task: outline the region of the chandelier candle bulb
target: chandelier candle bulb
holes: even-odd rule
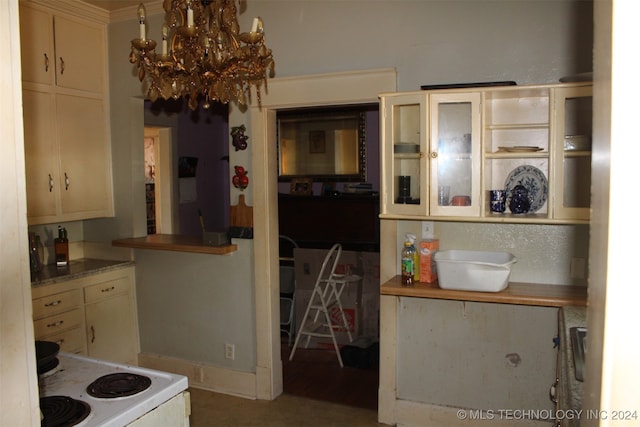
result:
[[[190,28],[194,26],[194,19],[193,10],[191,7],[190,3],[188,3],[187,10],[187,26]]]
[[[167,55],[167,51],[168,49],[167,47],[168,27],[167,23],[165,22],[162,27],[162,55],[165,56]]]
[[[140,26],[139,27],[139,35],[141,40],[146,40],[146,30],[145,25],[146,11],[144,5],[141,3],[138,8],[138,14]]]
[[[256,16],[253,20],[251,31],[253,33],[257,32],[259,19]]]

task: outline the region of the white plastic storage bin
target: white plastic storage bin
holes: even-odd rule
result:
[[[436,264],[439,286],[444,289],[487,292],[499,292],[507,287],[512,266],[517,260],[515,256],[509,253],[500,252],[467,251],[461,250],[438,251],[434,257]]]

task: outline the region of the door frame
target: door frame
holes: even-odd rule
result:
[[[336,105],[368,104],[378,101],[378,94],[397,91],[397,74],[394,68],[370,70],[310,75],[269,80],[268,93],[263,95],[259,106],[255,96],[249,109],[250,134],[253,141],[252,150],[254,224],[254,262],[256,321],[256,342],[257,356],[256,377],[257,399],[274,400],[283,390],[279,313],[278,224],[277,148],[276,111],[284,108]]]

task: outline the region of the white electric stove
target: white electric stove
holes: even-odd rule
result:
[[[64,425],[83,427],[117,427],[139,425],[153,425],[155,420],[164,420],[170,426],[188,427],[190,409],[187,389],[188,381],[185,376],[128,365],[119,364],[61,352],[58,356],[58,365],[50,371],[41,375],[39,381],[41,410],[45,413],[43,425],[54,417],[52,407],[58,412],[58,402],[56,396],[62,396],[74,407],[84,408],[82,414],[74,416],[76,420]],[[106,383],[106,390],[102,390],[102,383]]]

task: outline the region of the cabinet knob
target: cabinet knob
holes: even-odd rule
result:
[[[51,175],[52,174],[48,174],[49,180],[49,192],[52,192],[54,184],[54,181]]]
[[[44,58],[45,72],[48,72],[49,68],[49,59],[47,54],[45,52],[44,54]]]
[[[430,157],[434,159],[438,157],[438,153],[436,152],[431,152],[430,155]]]

